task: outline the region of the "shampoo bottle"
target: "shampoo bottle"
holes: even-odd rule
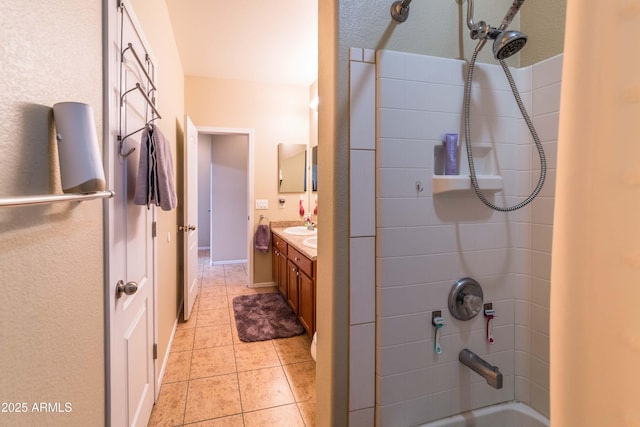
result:
[[[444,141],[445,149],[445,175],[457,175],[457,157],[458,134],[452,133],[447,133],[445,136],[445,143]]]

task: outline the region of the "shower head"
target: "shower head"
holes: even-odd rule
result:
[[[493,53],[495,58],[499,60],[503,60],[515,54],[523,48],[527,41],[527,36],[519,31],[507,30],[509,31],[501,31],[495,38],[493,46]]]
[[[527,36],[518,31],[506,30],[521,7],[525,0],[514,0],[510,8],[504,18],[500,26],[496,28],[489,25],[484,21],[474,22],[473,17],[473,0],[468,0],[467,19],[467,25],[471,31],[471,38],[483,40],[490,39],[494,39],[493,52],[496,59],[500,60],[505,59],[515,54],[526,44]],[[484,43],[478,46],[480,50],[484,45]]]

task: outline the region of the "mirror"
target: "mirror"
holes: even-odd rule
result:
[[[306,158],[307,148],[306,144],[286,144],[280,143],[278,146],[278,188],[280,193],[302,193],[306,191]]]
[[[312,148],[312,169],[311,173],[312,179],[312,191],[315,192],[317,191],[317,164],[318,166],[317,157],[318,156],[317,149],[317,145],[313,147]]]

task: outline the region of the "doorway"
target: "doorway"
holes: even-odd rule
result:
[[[254,282],[252,239],[253,231],[253,210],[251,209],[253,197],[253,129],[238,129],[198,127],[199,155],[199,164],[198,195],[200,208],[198,225],[199,231],[198,244],[201,249],[209,248],[209,265],[246,263],[248,272],[248,287],[252,286]]]

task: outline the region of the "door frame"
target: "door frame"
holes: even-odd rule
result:
[[[253,288],[254,280],[253,248],[254,220],[254,210],[252,209],[254,197],[254,129],[248,128],[226,128],[218,127],[196,126],[199,135],[242,135],[247,137],[248,141],[247,174],[247,224],[247,257],[248,279],[248,286]],[[210,246],[214,237],[212,236],[213,230],[212,224],[210,224]],[[213,213],[211,212],[209,218],[211,223]]]

